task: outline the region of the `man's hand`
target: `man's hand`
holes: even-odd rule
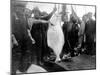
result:
[[[14,34],[11,35],[12,39],[12,48],[15,46],[13,45],[18,46],[18,43],[14,35]]]
[[[56,4],[53,10],[53,12],[56,12],[57,11]]]

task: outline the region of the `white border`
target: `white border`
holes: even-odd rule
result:
[[[10,67],[10,0],[1,0],[0,3],[0,75],[9,75]],[[81,75],[79,74],[83,75],[87,74],[92,75],[98,75],[100,71],[100,48],[99,43],[100,45],[99,41],[100,43],[100,32],[99,34],[100,28],[99,30],[100,26],[100,4],[99,0],[32,0],[30,1],[35,1],[50,2],[65,3],[80,4],[95,5],[96,5],[97,9],[97,19],[96,17],[97,21],[97,69],[95,70],[89,70],[85,71],[87,70],[81,71],[76,71],[62,72],[46,73],[40,73],[40,74],[41,75],[56,75],[54,74],[58,75],[56,74],[61,75],[67,75],[65,74],[69,75],[67,74],[74,75],[74,74]],[[39,74],[33,74],[34,75],[39,75]]]

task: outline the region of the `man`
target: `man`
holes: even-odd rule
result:
[[[11,29],[13,35],[14,35],[18,43],[18,48],[20,48],[19,51],[20,49],[19,53],[20,51],[20,59],[18,61],[20,62],[18,66],[19,66],[20,71],[22,72],[26,70],[27,70],[28,64],[29,63],[31,62],[30,57],[31,57],[32,43],[32,42],[28,34],[28,30],[27,32],[28,28],[28,24],[27,20],[25,16],[24,9],[24,7],[19,6],[15,5],[17,6],[13,6],[13,8],[11,12],[12,13],[11,16],[11,25],[12,29],[11,27],[12,31]],[[14,50],[12,52],[12,56],[14,51],[15,53],[17,49],[15,50],[16,49],[11,49]],[[16,58],[17,60],[17,55]]]
[[[85,41],[86,45],[86,50],[87,48],[86,52],[87,54],[94,55],[96,51],[95,50],[95,43],[94,39],[95,41],[96,31],[96,21],[92,19],[92,13],[88,13],[87,15],[88,19],[85,25],[86,25],[85,28],[85,29],[86,43]]]
[[[42,65],[40,64],[44,62],[43,59],[45,55],[48,55],[49,51],[47,51],[51,48],[48,48],[47,43],[47,36],[48,24],[49,20],[55,12],[57,10],[55,7],[54,10],[49,14],[44,14],[44,16],[42,12],[41,14],[41,12],[36,6],[36,9],[35,7],[33,11],[32,11],[34,15],[33,23],[31,31],[32,38],[34,38],[34,39],[36,43],[35,42],[36,50],[36,55],[37,59],[36,57],[37,61],[37,64]]]

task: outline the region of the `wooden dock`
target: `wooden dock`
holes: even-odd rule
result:
[[[77,70],[78,71],[78,70],[92,70],[92,69],[96,69],[96,56],[89,56],[89,55],[80,55],[80,56],[73,57],[70,61],[61,61],[61,62],[54,63],[54,62],[46,62],[46,63],[44,63],[44,65],[40,66],[45,69],[48,72],[74,71]],[[31,72],[31,73],[24,73],[24,74],[34,74],[35,72]],[[42,72],[39,72],[39,73],[42,73]],[[23,73],[21,73],[23,75]],[[37,73],[37,72],[36,73]]]

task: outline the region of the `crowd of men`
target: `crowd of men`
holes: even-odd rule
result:
[[[44,62],[49,61],[54,61],[56,57],[56,56],[53,51],[48,45],[47,40],[47,31],[49,27],[49,23],[51,23],[52,27],[53,25],[50,21],[50,19],[52,16],[57,10],[57,9],[58,8],[54,7],[53,11],[49,14],[45,12],[41,12],[38,7],[35,7],[32,11],[20,5],[13,5],[11,9],[11,36],[12,42],[11,40],[12,46],[12,57],[11,55],[12,61],[12,72],[16,73],[15,72],[17,68],[18,69],[22,72],[25,72],[29,66],[30,64],[43,65]],[[63,22],[62,29],[64,34],[65,42],[63,48],[63,49],[60,56],[62,60],[65,59],[69,58],[67,57],[72,57],[83,53],[89,55],[95,55],[96,43],[96,21],[92,19],[92,17],[91,13],[89,13],[85,14],[82,18],[82,20],[78,17],[72,7],[72,12],[73,12],[70,16],[70,21],[67,21],[65,17],[63,17],[67,15],[68,14],[64,14],[62,18],[64,20]],[[16,62],[19,61],[18,64],[18,66],[14,66],[17,65],[13,62]]]

